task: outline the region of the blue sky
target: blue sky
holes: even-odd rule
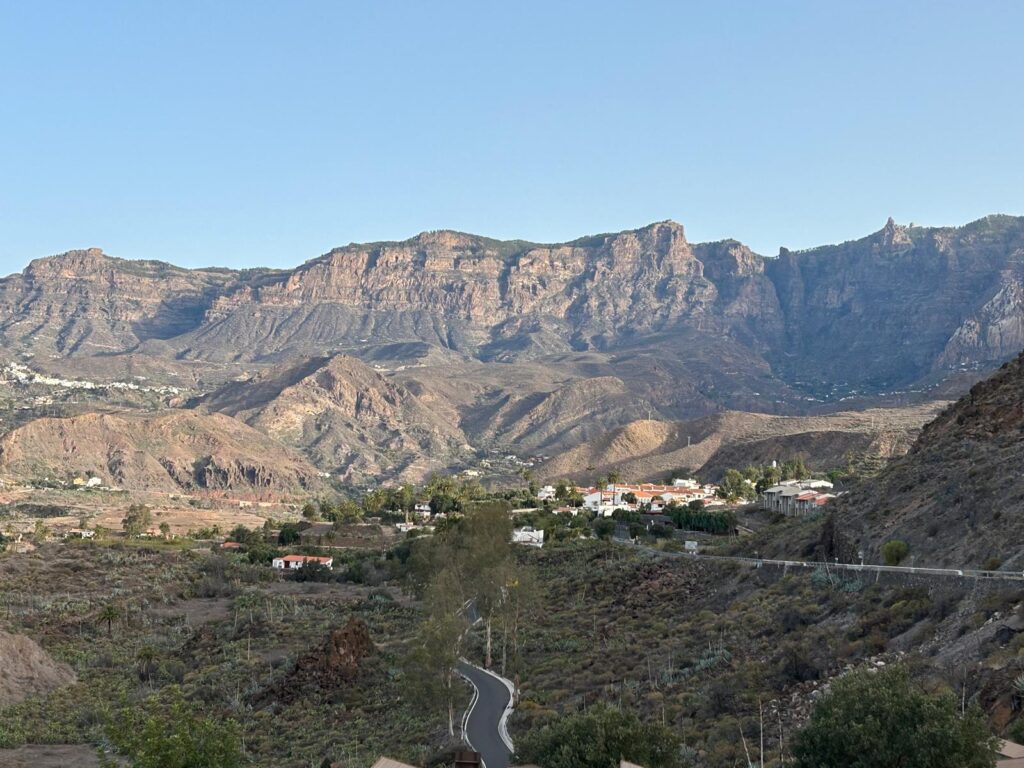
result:
[[[69,2],[0,0],[0,273],[16,271],[32,258],[90,245],[127,258],[156,258],[188,266],[291,266],[347,242],[405,238],[425,229],[452,228],[496,237],[554,241],[672,218],[683,223],[692,241],[737,237],[763,253],[849,239],[881,228],[886,216],[926,224],[960,224],[991,212],[1024,214],[1024,3],[880,2],[395,2]]]

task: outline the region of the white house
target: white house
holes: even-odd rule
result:
[[[511,542],[539,548],[543,546],[544,540],[544,531],[529,526],[521,528],[514,529]]]
[[[429,518],[431,515],[431,508],[429,503],[425,502],[419,502],[414,505],[413,513],[418,518]]]
[[[555,496],[555,487],[551,485],[545,485],[538,491],[537,496],[538,500],[544,501],[542,500],[553,499]]]
[[[316,562],[328,568],[333,568],[333,557],[324,557],[301,555],[286,555],[272,559],[272,567],[281,570],[295,570],[301,568],[308,562]]]

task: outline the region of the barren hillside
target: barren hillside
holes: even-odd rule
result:
[[[562,453],[543,465],[539,473],[546,478],[595,476],[614,469],[626,478],[655,479],[681,469],[687,469],[711,480],[719,479],[725,469],[802,457],[810,467],[825,470],[843,466],[849,454],[887,458],[907,450],[921,427],[941,409],[942,403],[930,403],[914,407],[845,412],[822,416],[786,417],[749,413],[727,412],[689,422],[636,421]]]
[[[103,414],[93,413],[65,419],[41,418],[17,428],[0,439],[0,473],[23,479],[57,478],[66,480],[78,475],[96,474],[106,483],[132,489],[166,490],[195,489],[222,489],[295,491],[319,485],[318,471],[298,453],[285,448],[266,435],[226,415],[171,411],[156,415],[129,413]]]
[[[354,357],[342,355],[329,358],[318,358],[295,365],[269,371],[255,377],[227,385],[203,400],[203,408],[232,415],[275,439],[305,451],[319,467],[352,481],[385,475],[421,480],[430,470],[442,469],[465,453],[466,438],[445,412],[445,408],[427,393],[417,395],[406,386],[393,382]]]

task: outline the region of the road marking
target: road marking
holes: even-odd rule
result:
[[[471,664],[469,665],[495,678],[505,686],[509,694],[509,699],[505,709],[499,721],[499,735],[510,753],[514,753],[514,746],[507,729],[507,722],[514,708],[515,687],[513,682],[505,678],[490,670]]]
[[[475,670],[490,676],[500,681],[509,693],[509,699],[498,723],[498,734],[511,756],[514,752],[514,747],[507,728],[507,721],[514,708],[514,683],[492,671],[487,670],[472,663],[460,656],[460,661]],[[472,686],[474,693],[470,703],[462,719],[462,726],[463,738],[474,751],[478,751],[471,742],[468,735],[468,726],[469,720],[480,697],[480,690],[473,680],[461,670],[457,668],[456,672]],[[482,768],[487,768],[482,758],[481,758]]]
[[[473,689],[473,694],[470,702],[463,716],[461,725],[463,740],[472,748],[476,751],[471,742],[468,735],[468,723],[472,713],[478,701],[480,694],[479,689],[469,676],[465,675],[461,670],[456,669],[457,674],[469,683]]]

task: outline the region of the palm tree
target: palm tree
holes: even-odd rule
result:
[[[156,651],[151,645],[144,645],[137,651],[136,658],[139,664],[139,673],[147,682],[151,682],[152,675],[155,669]]]
[[[121,613],[117,606],[111,603],[107,603],[101,610],[97,619],[97,622],[107,622],[108,637],[112,637],[112,625],[113,621],[119,618]]]

